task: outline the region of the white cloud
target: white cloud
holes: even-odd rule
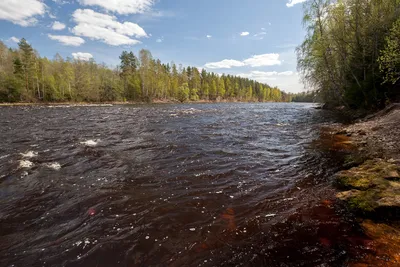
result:
[[[250,58],[243,61],[244,64],[253,67],[267,66],[280,65],[281,63],[281,61],[279,59],[279,54],[278,54],[272,53],[274,54],[267,54],[255,55]]]
[[[234,75],[255,80],[259,82],[268,84],[272,86],[278,86],[282,90],[289,92],[296,93],[302,91],[303,86],[300,82],[298,74],[296,72],[290,71],[279,72],[275,71],[270,72],[258,71],[252,71],[248,73],[240,73]]]
[[[20,39],[16,37],[12,36],[14,37],[9,38],[8,41],[16,43],[19,43]]]
[[[94,40],[99,40],[107,44],[115,46],[124,45],[135,45],[141,42],[130,37],[142,38],[140,37],[148,37],[144,29],[135,23],[127,22],[120,23],[115,16],[98,13],[89,9],[78,9],[72,14],[73,20],[78,24],[71,30],[75,35],[84,36]]]
[[[159,38],[155,41],[158,43],[162,43],[164,39],[163,37]]]
[[[131,14],[145,13],[145,12],[150,10],[153,5],[155,1],[153,0],[78,0],[82,5],[93,6],[99,6],[108,11],[109,11],[124,15]]]
[[[48,34],[48,36],[51,40],[55,40],[59,42],[64,45],[69,46],[79,46],[85,43],[85,40],[79,37],[73,36],[58,35],[54,35]]]
[[[243,32],[239,35],[243,36],[247,36],[251,33],[247,32]]]
[[[210,39],[213,37],[210,35],[206,35],[207,38]]]
[[[254,38],[255,37],[260,40],[264,39],[264,37],[267,33],[265,31],[261,31],[261,32],[254,34]]]
[[[205,64],[205,67],[211,69],[219,69],[236,67],[240,67],[247,66],[254,67],[267,66],[280,65],[281,63],[280,59],[279,58],[279,54],[262,54],[260,55],[255,55],[249,58],[242,61],[227,59],[217,62],[213,62]]]
[[[292,7],[297,4],[302,3],[308,0],[289,0],[289,2],[285,5],[288,7]]]
[[[35,17],[40,15],[44,15],[46,10],[46,5],[42,1],[38,0],[26,0],[22,1],[18,0],[0,0],[0,20],[6,20],[24,27],[31,26],[35,25],[37,23],[37,19]]]
[[[219,69],[237,67],[241,67],[246,65],[243,62],[235,60],[230,60],[226,59],[219,62],[213,62],[205,64],[205,68],[214,69]]]
[[[262,35],[266,35],[267,33],[265,31],[261,31],[263,32],[260,32],[256,34],[254,34],[255,37],[262,36]]]
[[[64,0],[51,0],[54,2],[59,5],[71,4],[70,3],[70,1]]]
[[[93,58],[93,55],[89,53],[78,52],[76,53],[72,53],[73,58],[77,60],[88,61]]]
[[[55,30],[62,30],[66,28],[66,25],[58,21],[55,21],[52,25],[52,29]]]
[[[265,82],[269,80],[276,80],[278,76],[290,76],[296,74],[292,71],[279,72],[275,71],[270,72],[258,71],[252,71],[249,73],[243,73],[236,75],[243,77],[259,81],[261,81]]]

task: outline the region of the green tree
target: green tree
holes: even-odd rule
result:
[[[381,51],[379,59],[381,73],[383,73],[384,77],[384,83],[388,83],[395,84],[400,78],[400,19],[398,19],[393,25],[390,31],[390,33],[385,39],[385,48]]]
[[[181,84],[183,85],[179,87],[178,92],[178,100],[181,102],[186,102],[189,98],[189,94],[190,92],[189,87],[187,83],[183,83],[185,84]]]

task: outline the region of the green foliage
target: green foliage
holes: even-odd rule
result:
[[[319,97],[318,92],[314,91],[309,91],[311,92],[303,92],[296,94],[292,94],[291,96],[292,102],[301,102],[310,103],[317,102],[320,100]]]
[[[120,57],[120,65],[115,69],[111,69],[103,64],[98,64],[92,60],[88,61],[77,60],[68,58],[64,60],[58,53],[53,59],[41,58],[38,54],[25,39],[21,39],[18,50],[9,49],[0,41],[0,102],[11,102],[22,101],[26,102],[41,101],[61,102],[66,101],[108,102],[113,101],[146,101],[171,99],[179,101],[220,100],[226,99],[244,101],[289,101],[288,95],[276,88],[272,88],[268,85],[244,78],[227,75],[221,76],[203,69],[201,73],[196,67],[184,67],[179,64],[178,68],[175,63],[165,64],[154,58],[149,50],[141,50],[137,57],[133,52],[123,51]]]
[[[23,84],[21,80],[13,76],[9,77],[7,77],[1,82],[0,93],[0,102],[18,102],[20,99],[21,93],[22,87],[23,89]]]
[[[189,98],[189,92],[190,94],[189,88],[187,83],[183,83],[185,84],[181,84],[183,85],[179,87],[178,94],[178,100],[183,103],[184,102],[186,102]]]
[[[377,108],[383,105],[390,87],[382,82],[395,83],[399,77],[399,64],[400,60],[399,41],[400,28],[398,20],[400,0],[373,0],[369,1],[359,0],[338,1],[334,0],[311,0],[306,2],[303,22],[307,31],[304,42],[297,48],[298,62],[298,68],[306,84],[314,91],[319,91],[323,101],[328,102],[333,105],[343,105],[353,108]]]
[[[388,83],[395,84],[400,78],[400,19],[398,19],[393,25],[390,31],[390,33],[385,39],[386,45],[385,43],[385,48],[381,51],[381,55],[379,58],[380,67],[380,71],[384,74],[384,83]]]

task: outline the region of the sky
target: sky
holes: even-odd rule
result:
[[[186,66],[193,66],[220,74],[225,73],[250,78],[293,93],[304,91],[304,87],[296,70],[296,61],[295,48],[302,42],[305,32],[301,24],[303,14],[302,3],[306,0],[203,0],[199,1],[189,0],[0,0],[0,38],[7,46],[16,47],[19,39],[24,38],[43,56],[52,58],[58,53],[65,58],[69,57],[84,60],[94,59],[97,63],[104,63],[111,67],[119,65],[119,56],[124,50],[133,51],[136,55],[140,49],[149,49],[153,56],[165,63],[172,62]]]

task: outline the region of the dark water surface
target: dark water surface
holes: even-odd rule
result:
[[[311,104],[269,104],[217,104],[92,107],[0,107],[0,266],[344,266],[349,258],[355,257],[364,240],[349,216],[334,201],[335,190],[331,187],[331,176],[339,167],[342,153],[326,149],[314,141],[321,137],[321,129],[333,120],[325,111],[313,109]]]

